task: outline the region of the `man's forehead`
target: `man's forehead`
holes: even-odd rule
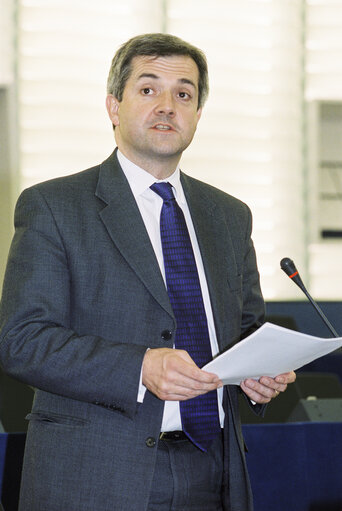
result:
[[[180,55],[174,55],[170,56],[137,56],[132,59],[131,76],[136,80],[145,75],[154,75],[157,77],[161,77],[165,74],[173,75],[178,79],[189,79],[197,85],[199,74],[197,65],[191,57]]]

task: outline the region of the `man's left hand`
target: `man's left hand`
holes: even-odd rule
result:
[[[273,378],[267,376],[263,376],[257,381],[253,379],[245,379],[240,385],[245,394],[254,402],[260,404],[264,404],[268,403],[273,399],[286,390],[288,384],[293,383],[296,379],[296,374],[292,371],[287,373],[281,374]]]

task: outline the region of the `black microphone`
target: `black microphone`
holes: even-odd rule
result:
[[[303,292],[307,297],[328,328],[334,336],[334,337],[338,338],[339,336],[316,302],[313,299],[306,289],[304,285],[297,269],[293,261],[289,258],[283,258],[280,263],[281,269],[291,278]]]

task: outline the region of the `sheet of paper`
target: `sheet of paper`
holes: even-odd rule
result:
[[[224,384],[234,384],[239,385],[244,379],[249,378],[257,379],[264,375],[273,377],[279,374],[298,369],[314,360],[335,350],[342,346],[342,337],[329,339],[321,338],[308,335],[291,330],[270,323],[266,323],[248,337],[235,345],[227,351],[219,355],[202,368],[216,374],[220,377]]]

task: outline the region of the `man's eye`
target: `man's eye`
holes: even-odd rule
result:
[[[188,93],[184,92],[180,92],[179,95],[180,98],[183,99],[190,99],[190,95]]]
[[[154,91],[150,88],[145,88],[143,89],[142,90],[142,94],[145,95],[149,95]]]

